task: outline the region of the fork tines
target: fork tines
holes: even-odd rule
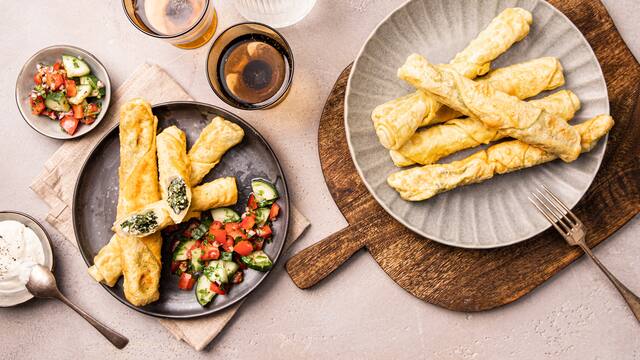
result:
[[[560,199],[549,190],[546,186],[543,185],[531,194],[535,199],[530,197],[528,198],[539,211],[561,234],[565,235],[571,232],[572,228],[582,223],[580,221]]]

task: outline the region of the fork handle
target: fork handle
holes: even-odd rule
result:
[[[640,323],[640,298],[636,295],[623,284],[612,274],[608,270],[598,259],[587,245],[582,242],[578,244],[583,250],[596,264],[601,270],[609,279],[614,285],[625,300],[636,318]]]

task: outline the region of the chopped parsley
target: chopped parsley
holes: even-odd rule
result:
[[[120,224],[121,228],[126,232],[132,234],[146,234],[151,232],[158,227],[157,217],[154,211],[150,210],[142,214],[137,214],[130,217],[126,220]]]
[[[177,214],[188,208],[189,203],[186,190],[187,190],[185,181],[181,178],[176,178],[170,182],[167,190],[168,194],[167,202],[170,208]]]

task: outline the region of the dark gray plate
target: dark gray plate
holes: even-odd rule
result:
[[[201,131],[213,117],[220,116],[241,126],[246,134],[243,141],[229,151],[204,181],[208,181],[225,176],[235,176],[238,183],[239,199],[235,209],[241,214],[251,191],[250,182],[252,178],[260,177],[274,182],[281,196],[277,203],[281,206],[281,217],[273,224],[274,240],[265,246],[265,251],[275,263],[284,245],[289,223],[289,198],[284,174],[275,155],[264,138],[250,125],[235,115],[211,105],[194,102],[172,102],[153,106],[153,111],[159,120],[159,132],[170,125],[176,125],[186,133],[189,147],[194,143]],[[118,191],[119,140],[117,126],[107,134],[91,152],[81,171],[75,188],[73,206],[73,219],[75,235],[82,255],[88,266],[93,265],[93,258],[112,236],[111,226],[115,218]],[[143,307],[135,307],[125,300],[121,279],[113,288],[103,285],[106,290],[123,303],[138,311],[150,315],[168,318],[193,318],[213,313],[233,304],[245,297],[262,282],[268,274],[250,270],[245,270],[245,281],[233,286],[227,295],[218,297],[207,307],[200,306],[195,299],[194,291],[182,291],[177,288],[178,277],[170,273],[168,244],[163,244],[163,266],[160,289],[161,296],[157,302]]]

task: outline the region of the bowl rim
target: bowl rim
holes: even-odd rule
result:
[[[0,214],[13,214],[27,219],[31,221],[37,225],[44,235],[44,240],[39,235],[38,238],[41,242],[43,246],[43,251],[46,257],[50,253],[51,265],[43,264],[53,272],[55,268],[55,258],[51,238],[49,234],[41,222],[36,219],[32,216],[28,214],[21,211],[13,210],[0,210]],[[13,307],[24,303],[36,297],[27,291],[27,297],[22,300],[11,305],[4,306],[0,305],[0,308],[7,307]],[[28,227],[23,221],[19,221],[25,226]]]
[[[106,68],[99,59],[89,52],[81,48],[75,46],[62,44],[48,46],[39,50],[27,59],[22,66],[16,78],[15,91],[15,100],[19,111],[24,121],[34,130],[41,135],[58,140],[69,140],[79,138],[89,133],[98,126],[108,111],[111,100],[111,82],[109,74]],[[105,95],[101,111],[92,126],[84,133],[79,132],[73,135],[56,135],[42,131],[34,126],[31,122],[29,115],[22,106],[18,91],[20,80],[24,77],[27,72],[27,65],[39,56],[46,51],[55,49],[70,49],[71,51],[80,53],[83,57],[87,57],[96,62],[101,71],[105,73],[105,79],[100,79],[105,85]]]
[[[349,112],[349,100],[351,93],[352,81],[357,67],[366,47],[375,35],[379,32],[382,25],[388,22],[390,18],[403,9],[410,3],[422,0],[406,0],[381,20],[369,34],[362,44],[352,64],[352,69],[349,75],[345,91],[343,118],[345,133],[350,155],[357,172],[368,191],[375,200],[389,215],[403,226],[427,240],[431,240],[447,246],[471,250],[484,249],[492,249],[506,247],[532,239],[551,228],[551,224],[547,222],[544,228],[534,234],[528,234],[497,244],[462,243],[439,237],[425,234],[424,230],[411,224],[384,202],[367,180],[361,168],[356,161],[355,149],[351,139],[348,120]],[[595,61],[599,75],[605,89],[607,113],[610,113],[611,109],[607,83],[600,62],[591,45],[582,32],[567,15],[545,0],[532,0],[537,4],[548,7],[568,23],[570,27],[579,34],[582,42],[587,45],[587,49]],[[573,209],[584,197],[591,187],[601,167],[608,144],[609,132],[604,137],[600,139],[597,146],[602,145],[601,153],[589,185],[576,201],[570,204],[569,208]]]
[[[217,97],[227,104],[237,109],[249,111],[267,109],[278,104],[286,98],[292,86],[295,69],[295,61],[293,51],[290,45],[284,36],[276,29],[266,24],[253,21],[245,21],[230,26],[221,32],[212,43],[207,52],[205,59],[204,69],[206,74],[208,84]],[[211,58],[212,51],[218,40],[226,33],[232,29],[244,25],[255,25],[262,26],[272,31],[282,40],[285,45],[285,48],[291,61],[290,68],[291,66],[290,73],[283,84],[286,85],[286,90],[278,97],[271,101],[265,103],[259,106],[245,106],[237,102],[232,101],[226,96],[215,89],[213,85],[214,80],[211,77],[208,70],[209,59]]]

